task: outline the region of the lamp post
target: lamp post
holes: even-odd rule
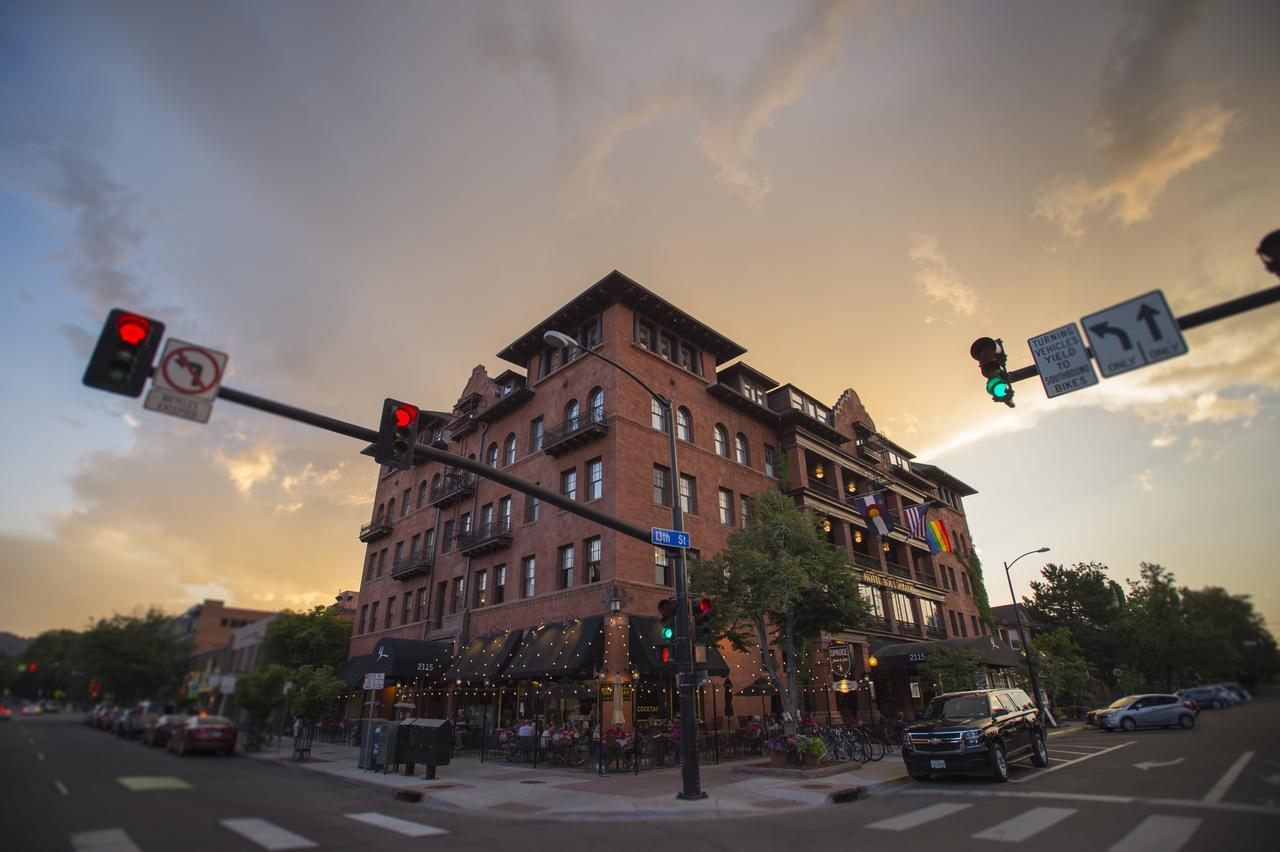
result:
[[[668,562],[673,565],[675,580],[677,684],[680,710],[682,789],[677,799],[703,799],[708,795],[701,790],[696,737],[695,698],[692,674],[693,661],[685,564],[682,549],[668,548]],[[671,399],[656,392],[641,379],[622,365],[593,349],[584,347],[570,336],[559,331],[547,330],[542,337],[547,344],[568,351],[574,348],[605,361],[639,384],[663,409],[669,441],[669,457],[672,505],[672,530],[683,531],[682,509],[680,503],[675,410]]]
[[[1014,559],[1012,563],[1006,562],[1004,566],[1006,577],[1014,607],[1015,617],[1024,653],[1026,657],[1031,685],[1036,706],[1042,725],[1046,717],[1041,698],[1040,690],[1032,653],[1020,614],[1020,610],[1017,599],[1012,586],[1010,571],[1011,567],[1019,560],[1025,556],[1035,553],[1044,553],[1050,551],[1047,546],[1023,554]]]

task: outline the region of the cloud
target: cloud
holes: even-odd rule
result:
[[[799,7],[790,23],[768,35],[747,78],[732,84],[706,73],[684,69],[674,72],[668,81],[636,99],[603,124],[580,154],[570,172],[574,188],[591,192],[599,202],[617,198],[617,190],[605,180],[604,163],[622,137],[663,118],[691,112],[699,124],[696,147],[716,168],[716,178],[751,207],[759,207],[772,188],[771,174],[756,165],[755,140],[761,129],[772,122],[777,112],[802,97],[813,75],[838,58],[845,21],[857,4],[856,0],[817,0]]]
[[[1133,475],[1132,480],[1135,487],[1145,492],[1150,492],[1154,491],[1153,477],[1151,469],[1146,469],[1140,473]]]
[[[238,492],[243,496],[250,496],[253,488],[256,484],[273,479],[278,454],[274,448],[263,446],[257,446],[238,453],[233,453],[223,450],[215,451],[215,459],[224,469]]]
[[[962,278],[938,249],[938,236],[918,233],[912,236],[912,242],[908,254],[916,268],[914,279],[930,300],[947,304],[958,314],[968,316],[976,312],[977,300],[975,291],[963,282]],[[925,321],[929,323],[939,318],[929,316]]]
[[[1093,146],[1102,159],[1104,176],[1096,181],[1080,175],[1059,176],[1037,193],[1034,214],[1055,223],[1067,235],[1082,236],[1088,216],[1109,211],[1111,219],[1127,226],[1150,218],[1156,201],[1175,177],[1218,154],[1237,114],[1214,99],[1198,98],[1172,79],[1169,68],[1179,46],[1198,20],[1200,0],[1164,0],[1133,5],[1133,13],[1117,37],[1106,62],[1098,110],[1090,134]]]
[[[300,488],[309,487],[321,487],[330,485],[339,480],[348,462],[342,460],[334,468],[321,472],[317,472],[313,464],[309,462],[305,465],[301,473],[297,475],[286,475],[281,478],[281,486],[285,492],[292,494]]]
[[[1153,437],[1150,445],[1155,448],[1166,448],[1175,444],[1178,440],[1177,436],[1167,432],[1162,432]]]

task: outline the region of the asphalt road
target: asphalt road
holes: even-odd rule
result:
[[[1246,706],[1203,714],[1195,730],[1141,731],[1132,734],[1074,731],[1050,738],[1051,765],[1043,770],[1016,764],[1008,785],[972,778],[909,783],[863,801],[743,819],[689,819],[634,822],[552,822],[488,813],[445,811],[395,801],[389,794],[295,768],[236,757],[171,755],[82,726],[78,716],[53,716],[0,723],[0,848],[17,852],[81,850],[100,852],[185,852],[312,848],[333,850],[476,849],[492,850],[643,849],[719,850],[849,848],[895,852],[913,849],[982,850],[1025,843],[1036,850],[1111,850],[1118,852],[1198,850],[1257,850],[1276,846],[1265,838],[1280,832],[1280,735],[1274,722],[1280,699],[1268,696]]]

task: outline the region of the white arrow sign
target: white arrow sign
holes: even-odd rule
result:
[[[1162,762],[1154,761],[1150,761],[1134,764],[1135,767],[1146,771],[1152,768],[1162,767],[1176,765],[1183,762],[1186,758],[1180,757],[1171,761]]]

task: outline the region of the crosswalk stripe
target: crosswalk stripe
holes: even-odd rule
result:
[[[932,805],[895,817],[868,824],[868,828],[896,831],[902,831],[932,821],[940,819],[970,807],[970,804],[952,804],[944,803]]]
[[[1202,822],[1200,818],[1164,816],[1157,815],[1148,817],[1126,836],[1110,848],[1109,852],[1177,852],[1189,839]]]
[[[445,829],[393,817],[375,812],[366,812],[344,815],[348,818],[395,832],[410,837],[417,837],[449,833]]]
[[[1020,842],[1076,813],[1078,809],[1053,807],[1037,807],[973,835],[972,839]]]
[[[139,848],[134,844],[125,831],[116,828],[70,834],[70,838],[74,852],[140,852]]]
[[[220,819],[223,826],[267,850],[287,850],[309,848],[315,848],[317,844],[308,839],[283,829],[266,820],[257,818]]]

